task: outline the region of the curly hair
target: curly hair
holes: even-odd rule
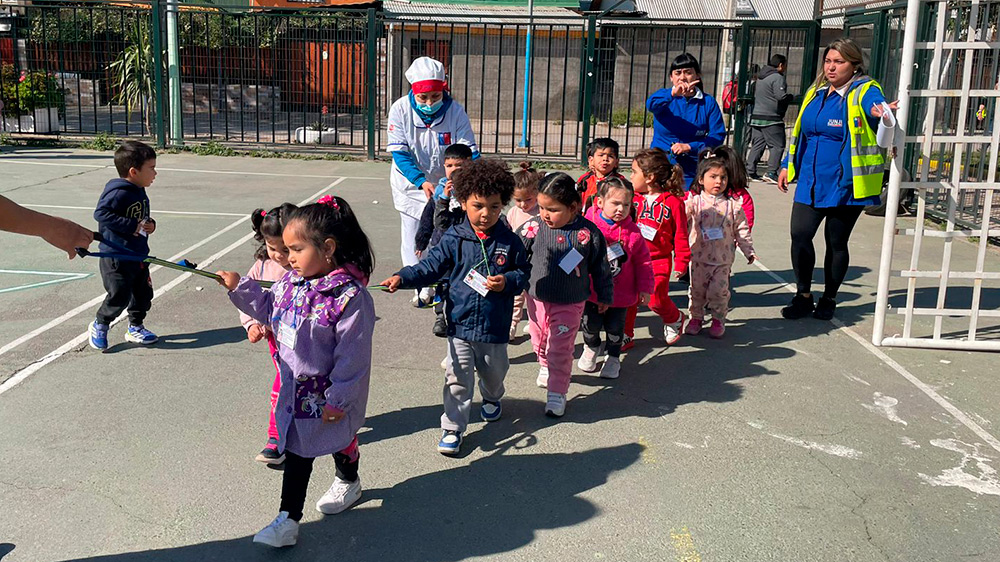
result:
[[[634,160],[647,178],[649,183],[655,187],[657,192],[668,192],[679,198],[683,198],[685,182],[682,167],[671,164],[665,152],[659,148],[642,149],[634,156]]]
[[[506,163],[501,160],[492,158],[481,158],[470,162],[454,172],[452,179],[454,185],[453,194],[459,202],[464,202],[473,195],[488,198],[494,195],[499,195],[503,206],[508,204],[514,192],[515,181]]]

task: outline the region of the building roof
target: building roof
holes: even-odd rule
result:
[[[508,4],[497,2],[414,2],[395,0],[384,0],[383,8],[387,16],[405,20],[426,21],[430,18],[443,18],[440,23],[508,23],[519,18],[525,18],[523,23],[527,23],[528,11],[526,3]],[[580,15],[564,7],[546,5],[542,2],[550,1],[561,2],[561,0],[536,0],[533,13],[537,23],[568,25],[580,24],[583,20]],[[569,4],[575,8],[579,3],[575,1]]]
[[[634,0],[636,11],[645,13],[647,18],[654,19],[690,20],[698,21],[717,20],[779,20],[790,21],[813,20],[814,0],[734,0],[734,4],[743,5],[750,15],[744,15],[738,10],[736,15],[730,13],[730,0]],[[601,6],[610,8],[618,0],[601,0]]]

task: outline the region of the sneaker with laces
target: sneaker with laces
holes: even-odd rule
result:
[[[278,451],[278,440],[272,437],[267,440],[267,443],[260,453],[256,456],[255,460],[269,465],[275,465],[283,463],[285,459],[285,454]]]
[[[600,378],[605,379],[617,379],[620,374],[620,358],[608,357],[603,366],[600,373]]]
[[[127,341],[144,345],[148,345],[158,342],[158,336],[143,327],[143,325],[130,325],[126,333],[125,338]]]
[[[697,335],[701,332],[703,319],[699,318],[691,318],[686,327],[683,334],[693,336]]]
[[[450,430],[443,430],[441,439],[439,441],[437,448],[439,453],[450,456],[454,456],[459,453],[462,440],[461,432]]]
[[[253,539],[253,543],[259,543],[278,548],[289,546],[294,546],[297,542],[299,527],[299,523],[288,518],[288,512],[282,510],[275,519],[268,525],[256,534]]]
[[[96,319],[89,327],[89,343],[92,348],[97,350],[104,351],[108,349],[108,342],[107,337],[109,326],[110,325],[97,323]]]
[[[708,331],[709,336],[715,339],[721,339],[725,332],[725,325],[723,320],[713,318],[711,325]]]
[[[676,322],[664,324],[664,337],[667,345],[674,345],[680,339],[686,317],[682,312]]]
[[[550,391],[547,393],[547,400],[545,408],[545,415],[551,417],[561,417],[564,415],[566,406],[566,395]]]
[[[771,172],[762,175],[762,179],[765,183],[772,184],[778,184],[778,174]]]
[[[538,375],[536,379],[536,385],[541,388],[547,388],[547,384],[549,372],[547,367],[540,367]]]
[[[436,336],[442,338],[447,337],[448,329],[447,319],[444,314],[436,315],[436,318],[432,328],[432,333]]]
[[[486,422],[493,422],[500,419],[502,412],[502,407],[499,401],[495,402],[484,400],[481,406],[481,418]]]
[[[599,356],[601,351],[601,347],[593,348],[585,345],[583,352],[577,364],[580,370],[587,373],[592,373],[598,370],[597,365]]]
[[[347,509],[361,498],[361,483],[359,478],[353,482],[349,482],[336,476],[328,491],[316,502],[316,509],[322,513],[329,515],[337,514]]]

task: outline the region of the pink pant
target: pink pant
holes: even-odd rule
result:
[[[730,297],[729,282],[731,271],[731,265],[715,265],[703,264],[693,261],[690,265],[690,286],[689,290],[690,308],[690,314],[693,319],[703,319],[706,305],[711,312],[714,319],[725,320],[728,310]]]
[[[528,296],[526,300],[529,313],[531,340],[540,365],[549,369],[548,391],[564,394],[568,392],[574,355],[576,335],[580,327],[585,303],[561,304],[548,303],[536,300]]]
[[[278,350],[274,338],[273,334],[268,334],[267,339],[271,355],[275,368],[275,374],[270,397],[270,413],[268,431],[268,438],[279,439],[279,435],[276,427],[275,416],[274,414],[280,391],[280,374],[277,359]]]

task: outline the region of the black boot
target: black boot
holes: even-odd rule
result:
[[[816,307],[812,314],[814,318],[821,320],[825,320],[829,321],[833,318],[836,307],[836,301],[831,298],[824,297],[820,298]]]
[[[807,297],[800,294],[796,294],[791,301],[789,305],[781,309],[781,314],[785,319],[794,320],[800,319],[812,313],[815,309],[815,305],[811,296]]]

